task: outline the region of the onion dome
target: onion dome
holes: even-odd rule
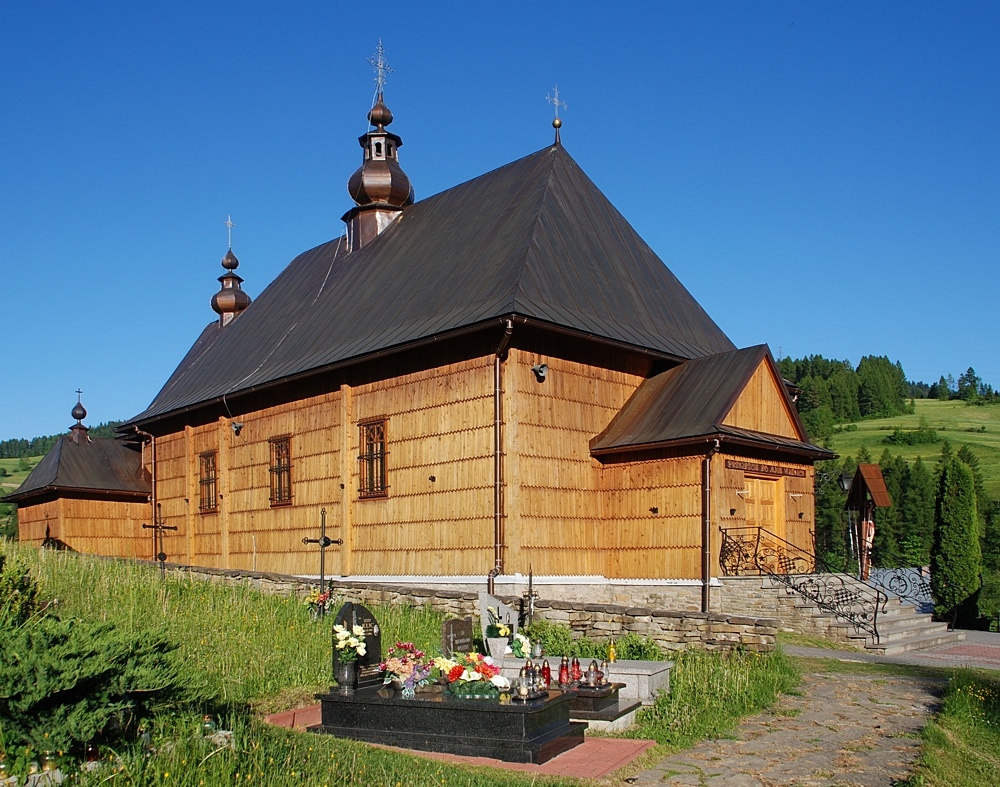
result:
[[[241,287],[243,279],[234,272],[239,265],[239,261],[230,248],[220,263],[226,271],[218,280],[222,288],[212,297],[211,304],[213,310],[220,315],[220,326],[225,326],[250,305],[252,299]]]
[[[78,391],[78,401],[71,411],[71,415],[77,422],[70,427],[70,439],[77,444],[84,444],[89,443],[88,428],[81,422],[87,416],[87,412],[80,400],[80,395],[82,392]]]
[[[359,248],[383,231],[400,212],[414,201],[413,189],[409,179],[398,163],[398,149],[402,144],[401,138],[385,129],[393,121],[393,115],[385,104],[380,90],[375,104],[368,114],[368,120],[375,128],[359,138],[359,143],[364,150],[363,164],[349,179],[348,192],[357,205],[342,218],[348,224],[349,248]]]

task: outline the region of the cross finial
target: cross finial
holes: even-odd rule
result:
[[[78,403],[81,403],[82,391],[82,390],[78,388],[75,392],[77,393],[78,397]]]
[[[388,64],[385,59],[384,50],[381,39],[379,39],[375,56],[368,58],[369,63],[375,71],[376,75],[375,81],[377,88],[377,92],[381,93],[386,82],[386,74],[393,73],[393,70]]]
[[[560,108],[567,109],[569,105],[559,99],[559,92],[557,84],[553,89],[553,93],[546,96],[546,101],[554,105],[555,118],[559,119],[559,112]]]
[[[232,247],[232,228],[237,225],[231,220],[231,215],[227,215],[227,221],[223,223],[227,226],[228,238],[228,247],[231,251]]]

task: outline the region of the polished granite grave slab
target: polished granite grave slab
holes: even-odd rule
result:
[[[316,695],[321,704],[321,724],[308,729],[342,737],[405,748],[500,759],[505,761],[540,764],[582,743],[587,723],[569,721],[571,693],[548,692],[545,697],[527,702],[514,700],[502,705],[498,700],[457,698],[447,693],[420,693],[406,700],[399,694],[387,695],[372,689],[364,689],[347,696],[334,693]]]

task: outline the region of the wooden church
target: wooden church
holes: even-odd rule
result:
[[[317,550],[302,540],[317,535],[324,510],[328,536],[342,542],[326,551],[328,573],[347,577],[470,578],[515,576],[704,580],[719,576],[720,528],[755,525],[812,552],[813,463],[832,454],[811,444],[766,346],[738,349],[574,161],[560,141],[558,117],[554,145],[419,202],[397,157],[403,140],[388,129],[393,119],[380,90],[362,138],[363,162],[347,183],[355,204],[344,216],[345,234],[299,255],[251,304],[230,249],[212,306],[220,318],[205,328],[151,404],[122,427],[122,441],[131,443],[135,475],[146,479],[145,521],[169,525],[163,547],[172,562],[304,575],[317,574]],[[69,507],[46,524],[50,535],[74,550],[151,558],[155,549],[150,534],[140,530],[128,501],[121,500],[99,522]],[[40,542],[28,479],[19,492],[23,541]]]

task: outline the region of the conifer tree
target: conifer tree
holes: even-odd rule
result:
[[[934,541],[931,553],[931,589],[935,607],[935,614],[943,618],[950,618],[953,624],[963,603],[967,602],[979,588],[981,583],[981,555],[973,475],[971,469],[959,459],[952,457],[943,469],[936,501],[936,515]]]
[[[908,481],[901,505],[901,533],[900,542],[901,552],[907,564],[913,566],[923,566],[928,564],[933,537],[935,517],[935,487],[931,473],[919,455],[909,470]]]

